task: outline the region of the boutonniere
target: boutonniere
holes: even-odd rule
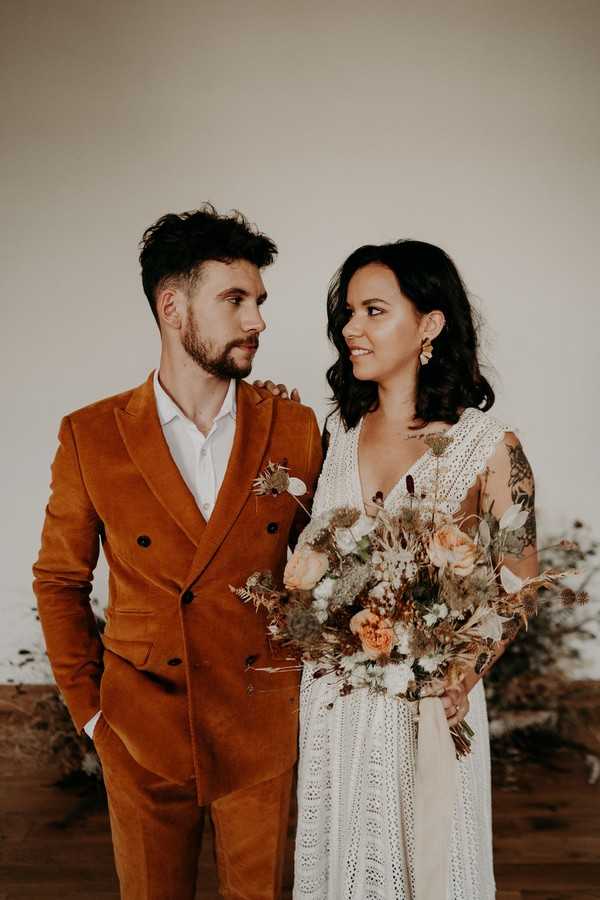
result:
[[[274,463],[270,461],[265,469],[253,482],[253,493],[262,496],[267,495],[278,496],[283,493],[289,493],[302,509],[309,515],[308,511],[298,498],[308,493],[307,485],[300,478],[290,476],[288,467],[283,464]]]

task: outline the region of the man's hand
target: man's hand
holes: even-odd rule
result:
[[[290,395],[286,385],[282,384],[276,384],[270,380],[264,381],[256,380],[252,383],[254,387],[263,388],[267,390],[275,396],[278,396],[284,399],[290,399],[296,402],[300,402],[301,400],[299,392],[296,388],[293,388]]]

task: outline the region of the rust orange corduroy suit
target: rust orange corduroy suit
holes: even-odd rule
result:
[[[212,516],[206,523],[172,458],[160,427],[151,377],[140,387],[82,409],[63,418],[34,584],[45,639],[55,678],[79,731],[98,709],[103,711],[93,735],[103,765],[122,897],[130,900],[185,900],[193,897],[203,807],[210,805],[216,836],[222,896],[260,900],[278,897],[291,777],[297,749],[298,675],[270,646],[264,618],[230,592],[254,571],[270,569],[279,578],[285,565],[288,535],[300,508],[289,494],[258,496],[251,483],[270,461],[287,463],[291,474],[313,487],[322,459],[315,413],[300,404],[267,396],[244,382],[238,383],[236,429],[230,460]],[[98,635],[88,597],[101,542],[110,569],[105,634]]]

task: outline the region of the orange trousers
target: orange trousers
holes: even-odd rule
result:
[[[233,793],[213,802],[208,808],[197,806],[194,781],[182,786],[169,782],[141,767],[131,756],[120,739],[101,715],[94,729],[94,742],[101,761],[108,799],[113,846],[122,900],[195,900],[198,862],[205,813],[208,809],[213,824],[219,880],[219,895],[230,900],[280,900],[292,780],[292,770],[271,780]]]

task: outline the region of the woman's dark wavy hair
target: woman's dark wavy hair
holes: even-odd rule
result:
[[[171,213],[164,215],[144,232],[141,244],[140,260],[143,288],[157,323],[156,294],[170,279],[184,283],[189,292],[194,287],[203,263],[212,260],[229,263],[235,260],[246,260],[261,269],[271,264],[277,254],[277,247],[271,239],[257,230],[240,212],[236,211],[228,215],[220,215],[210,203],[206,203],[198,209],[177,214]]]
[[[453,262],[442,249],[429,243],[413,240],[401,240],[393,243],[363,246],[354,251],[335,274],[330,284],[327,303],[329,338],[340,355],[327,372],[327,379],[333,393],[333,399],[347,429],[356,426],[362,416],[378,407],[378,388],[375,382],[358,380],[354,377],[348,348],[341,332],[348,320],[347,303],[348,285],[353,275],[362,268],[373,263],[385,265],[394,273],[402,294],[410,300],[421,315],[437,309],[443,312],[446,322],[442,331],[433,343],[433,355],[428,365],[419,367],[415,419],[420,423],[439,421],[455,423],[465,407],[477,407],[485,411],[491,408],[495,399],[494,391],[481,372],[477,356],[478,342],[473,313],[463,282]]]

